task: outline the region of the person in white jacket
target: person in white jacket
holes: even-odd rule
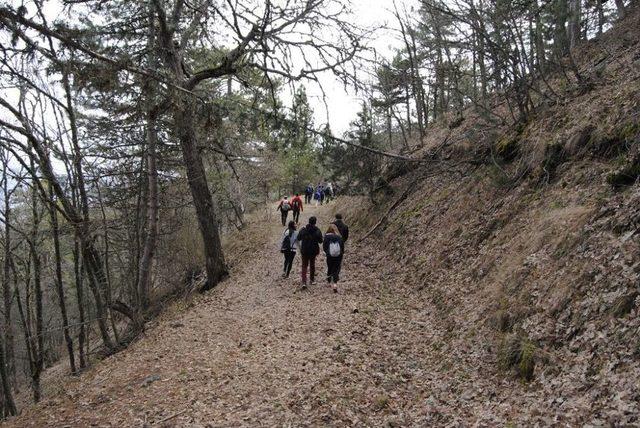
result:
[[[298,243],[297,240],[298,236],[298,232],[296,229],[296,224],[294,221],[290,221],[287,228],[283,232],[281,244],[281,251],[284,256],[284,268],[282,277],[286,279],[289,277],[295,257]]]

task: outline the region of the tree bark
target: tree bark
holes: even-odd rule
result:
[[[55,282],[59,303],[61,313],[63,332],[68,354],[71,372],[73,374],[77,373],[73,343],[70,333],[68,316],[67,311],[62,272],[62,259],[60,247],[59,232],[59,225],[56,210],[50,204],[48,208],[52,231],[54,248],[55,266]],[[52,192],[51,190],[51,200],[54,200]]]
[[[74,257],[74,272],[79,321],[80,322],[78,337],[79,365],[81,369],[86,368],[86,359],[84,349],[85,341],[86,343],[85,322],[84,293],[83,280],[84,278],[81,257],[80,240],[76,233],[76,235],[74,242],[73,259]]]
[[[624,0],[615,0],[615,2],[618,13],[620,19],[624,19],[626,16],[626,8],[624,2]]]
[[[155,82],[148,82],[144,89],[144,93],[146,105],[146,131],[147,153],[147,180],[148,184],[147,201],[147,221],[143,249],[139,264],[137,292],[139,298],[138,309],[143,311],[150,306],[151,270],[155,253],[158,228],[158,212],[159,208],[158,193],[157,148],[157,132],[156,113],[154,112]],[[156,40],[154,20],[155,15],[153,5],[149,4],[149,19],[147,44],[151,52]],[[149,57],[149,67],[153,68],[158,64],[152,52]]]
[[[569,25],[568,29],[569,35],[569,48],[572,49],[576,46],[581,37],[581,21],[582,17],[581,10],[581,0],[570,0],[569,9]]]
[[[15,376],[15,364],[13,348],[14,343],[13,328],[11,320],[12,306],[12,297],[10,275],[11,277],[11,231],[10,227],[11,223],[11,205],[7,171],[7,165],[8,159],[3,159],[3,182],[4,204],[4,249],[3,272],[3,306],[4,310],[3,327],[4,333],[3,338],[4,344],[6,376],[10,379]]]
[[[219,234],[218,222],[214,207],[212,195],[209,188],[201,155],[197,146],[197,139],[193,121],[195,114],[193,100],[186,94],[174,92],[174,110],[173,115],[175,128],[181,148],[188,181],[204,245],[207,276],[208,280],[203,290],[211,289],[228,274]]]
[[[146,135],[147,133],[147,176],[148,184],[147,207],[147,227],[142,254],[139,267],[138,290],[140,308],[144,309],[148,308],[150,301],[150,297],[151,269],[155,252],[158,229],[158,180],[156,148],[157,144],[157,131],[155,114],[148,110],[147,115]]]

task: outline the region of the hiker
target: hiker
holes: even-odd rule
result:
[[[325,203],[329,203],[332,197],[332,194],[330,184],[328,184],[324,189]]]
[[[330,182],[328,182],[326,187],[327,191],[327,193],[330,199],[335,199],[335,192],[333,184]]]
[[[283,278],[285,279],[289,277],[296,254],[298,233],[296,229],[296,224],[294,221],[290,221],[287,228],[284,230],[281,245],[281,251],[284,256],[284,261]]]
[[[342,214],[338,213],[335,216],[335,221],[331,224],[335,225],[342,238],[345,244],[347,242],[349,235],[349,229],[347,225],[343,222],[343,218]]]
[[[319,183],[316,189],[316,207],[318,204],[322,205],[324,201],[325,197],[325,192],[324,185]]]
[[[305,189],[305,204],[309,205],[311,204],[314,192],[314,188],[310,183]]]
[[[323,249],[326,255],[327,267],[327,282],[332,285],[334,293],[338,292],[337,284],[339,280],[339,276],[344,252],[344,242],[338,231],[337,227],[333,224],[331,224],[326,232],[323,243]]]
[[[305,210],[304,209],[303,203],[301,198],[299,194],[297,193],[293,199],[292,197],[291,204],[291,205],[293,213],[293,219],[296,223],[300,223],[299,222],[300,213]]]
[[[282,200],[280,202],[277,208],[277,210],[281,210],[281,215],[282,227],[286,226],[287,223],[288,213],[291,209],[291,204],[287,196],[284,196]]]
[[[322,231],[316,226],[317,220],[315,216],[310,217],[307,225],[301,229],[298,235],[299,246],[302,260],[302,289],[306,289],[307,285],[307,271],[309,268],[310,274],[310,284],[313,285],[315,281],[315,264],[316,258],[319,254],[320,250],[320,246],[323,242]]]

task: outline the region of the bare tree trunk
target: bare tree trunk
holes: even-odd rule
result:
[[[67,71],[65,69],[62,81],[65,92],[67,112],[69,117],[73,155],[73,163],[77,181],[77,187],[82,215],[82,220],[79,224],[80,231],[79,236],[82,242],[83,263],[87,273],[89,285],[95,300],[98,319],[97,320],[100,332],[105,346],[111,350],[116,348],[108,332],[107,319],[103,298],[101,294],[108,287],[103,265],[98,253],[91,239],[88,226],[90,217],[88,199],[82,165],[83,158],[79,142],[75,109],[72,98],[71,88]]]
[[[567,38],[566,24],[568,16],[568,11],[567,0],[555,0],[554,21],[554,48],[557,58],[560,59],[569,51],[569,44]]]
[[[40,380],[44,365],[43,297],[41,279],[41,260],[37,250],[40,217],[38,211],[38,197],[35,189],[31,189],[32,195],[31,201],[32,221],[32,225],[29,238],[27,238],[29,249],[29,256],[32,269],[31,276],[33,280],[35,305],[35,331],[32,326],[30,302],[31,298],[28,287],[25,297],[25,307],[26,311],[23,311],[20,304],[20,296],[16,288],[16,294],[18,302],[18,306],[22,321],[25,337],[25,345],[28,351],[30,373],[33,398],[34,402],[39,402],[41,398],[41,387]],[[32,159],[32,169],[36,169]]]
[[[603,0],[596,0],[597,25],[597,35],[600,36],[602,35],[605,22],[605,18],[603,4]]]
[[[48,208],[52,230],[54,248],[55,264],[55,283],[59,301],[59,305],[61,313],[63,332],[68,354],[71,372],[73,374],[77,373],[73,343],[70,333],[68,316],[67,311],[62,273],[62,258],[60,248],[58,219],[56,210],[49,204]],[[50,189],[50,196],[52,201],[54,200],[53,191]]]
[[[97,194],[101,212],[104,246],[104,262],[105,282],[106,286],[105,290],[106,308],[116,343],[120,343],[119,336],[115,320],[114,312],[112,308],[113,301],[112,294],[112,284],[110,272],[110,251],[108,227],[106,211],[104,205],[100,188],[99,183],[96,183]]]
[[[140,310],[148,307],[150,302],[149,298],[151,278],[151,269],[155,252],[156,243],[158,228],[158,179],[156,155],[157,137],[156,120],[155,115],[152,111],[148,110],[147,115],[147,174],[148,184],[147,207],[147,227],[142,255],[139,266],[138,289]]]
[[[158,211],[159,207],[158,194],[157,147],[157,125],[156,114],[154,110],[154,100],[156,91],[155,82],[149,81],[144,88],[144,92],[146,107],[146,131],[147,153],[147,183],[148,187],[147,198],[147,221],[142,254],[140,259],[137,285],[138,303],[138,310],[145,310],[150,304],[151,270],[155,252],[158,229]],[[149,17],[147,44],[151,52],[148,58],[150,68],[158,67],[152,48],[156,41],[156,37],[154,21],[155,14],[153,5],[149,2],[148,9],[148,19]],[[228,90],[230,90],[231,83],[229,78],[228,85]]]
[[[207,182],[206,175],[201,155],[197,147],[197,139],[193,121],[195,115],[193,101],[189,96],[182,93],[174,92],[174,126],[180,143],[189,186],[193,199],[205,250],[205,260],[208,279],[205,290],[212,288],[228,274],[224,259],[219,233],[217,217],[215,213],[212,196]]]
[[[7,370],[5,347],[1,335],[0,337],[0,380],[2,384],[2,394],[3,406],[4,414],[12,415],[16,415],[17,411],[10,385],[9,376]]]
[[[616,7],[618,11],[618,14],[620,19],[624,19],[626,16],[626,8],[624,2],[624,0],[615,0]]]
[[[569,48],[573,49],[581,38],[581,20],[582,16],[581,11],[581,0],[570,0],[569,9],[569,25],[568,29],[569,35]]]
[[[74,272],[79,321],[80,324],[78,338],[79,363],[80,369],[85,368],[87,364],[84,349],[86,332],[85,319],[84,294],[83,283],[83,271],[81,259],[81,254],[79,242],[77,235],[74,244],[73,256],[74,260]]]
[[[3,306],[4,310],[3,325],[4,335],[3,335],[5,358],[5,371],[9,380],[15,377],[14,343],[13,328],[11,320],[12,306],[12,297],[10,275],[11,277],[11,230],[10,226],[11,222],[11,208],[10,193],[8,183],[7,166],[8,158],[3,158],[3,175],[2,180],[4,199],[4,250],[3,273]]]

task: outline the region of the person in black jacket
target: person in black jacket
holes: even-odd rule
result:
[[[320,249],[319,245],[323,243],[323,238],[322,233],[316,225],[317,221],[316,217],[310,217],[307,225],[298,232],[298,240],[300,243],[300,250],[302,262],[302,288],[305,289],[307,285],[307,270],[309,267],[310,273],[310,283],[313,285],[315,281],[315,265],[316,257],[320,254]]]
[[[345,243],[348,239],[349,235],[349,229],[347,225],[343,222],[343,218],[342,214],[337,213],[339,214],[334,215],[336,220],[331,224],[335,225],[342,238]]]
[[[287,228],[283,232],[281,244],[281,252],[283,253],[284,257],[283,278],[285,279],[289,277],[295,257],[298,243],[297,239],[298,233],[296,229],[296,224],[294,221],[290,221]]]
[[[325,236],[323,244],[323,249],[326,255],[327,265],[327,282],[331,284],[334,292],[338,293],[337,285],[339,278],[344,251],[344,242],[335,225],[333,224],[329,226]]]

